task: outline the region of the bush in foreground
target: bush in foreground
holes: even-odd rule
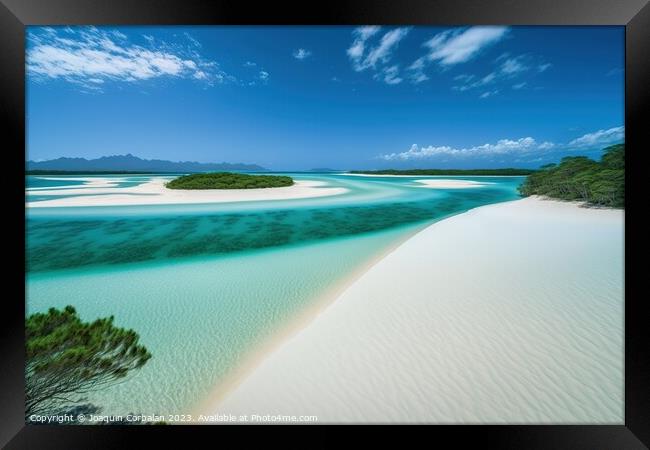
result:
[[[72,408],[83,400],[84,395],[123,380],[128,374],[144,365],[152,356],[144,346],[138,344],[139,336],[135,331],[113,326],[113,317],[98,319],[92,322],[82,322],[73,306],[66,306],[62,311],[51,307],[48,312],[32,314],[25,321],[26,346],[25,388],[27,420],[32,415],[51,415],[65,408]]]

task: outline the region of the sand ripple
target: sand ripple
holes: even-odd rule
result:
[[[383,259],[340,296],[328,309],[271,355],[222,402],[209,408],[211,413],[317,415],[320,422],[551,423],[623,423],[623,215],[622,211],[583,209],[571,204],[530,199],[480,208],[430,226]]]

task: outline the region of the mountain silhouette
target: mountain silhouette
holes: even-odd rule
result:
[[[61,157],[56,159],[41,161],[27,161],[25,170],[51,170],[74,171],[134,171],[157,172],[198,172],[221,171],[267,171],[267,169],[255,164],[231,163],[203,163],[188,161],[175,162],[166,160],[150,159],[142,159],[131,154],[106,156],[95,159]]]

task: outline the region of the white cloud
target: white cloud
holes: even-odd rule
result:
[[[549,69],[552,65],[553,64],[547,63],[543,63],[545,64],[540,64],[538,67],[538,71],[540,72],[544,72]]]
[[[399,77],[399,67],[396,65],[389,67],[382,70],[382,77],[384,82],[390,85],[402,83],[403,79]]]
[[[425,62],[424,57],[421,57],[414,61],[408,68],[410,70],[419,70],[424,68],[425,66]]]
[[[500,72],[491,72],[481,78],[477,79],[474,75],[460,75],[454,78],[456,80],[465,82],[465,84],[454,86],[453,85],[452,89],[461,91],[465,91],[471,89],[488,85],[494,82],[501,76]]]
[[[487,98],[496,95],[500,91],[496,90],[490,90],[492,91],[487,91],[481,94],[480,97],[481,98]]]
[[[535,67],[536,63],[534,62],[535,58],[528,55],[523,55],[512,57],[507,53],[503,53],[494,61],[500,64],[497,69],[478,79],[473,75],[460,75],[454,78],[455,81],[459,81],[464,84],[455,86],[452,89],[462,91],[499,83],[510,82],[526,73],[530,73],[531,68]],[[528,83],[524,82],[520,82],[511,86],[516,90],[523,88]],[[483,94],[481,98],[489,95]]]
[[[244,67],[254,67],[258,65],[254,62],[250,61],[247,61],[244,63]]]
[[[164,76],[202,80],[211,83],[222,81],[225,77],[232,79],[219,69],[215,62],[204,60],[194,51],[167,45],[163,42],[154,48],[154,37],[143,35],[151,47],[147,48],[129,43],[127,36],[117,30],[109,31],[100,30],[94,27],[76,27],[61,30],[51,29],[44,33],[30,32],[28,36],[30,42],[26,59],[28,74],[38,81],[50,78],[59,78],[89,87],[93,84],[99,84],[97,80],[135,82]]]
[[[498,74],[493,72],[488,74],[481,79],[479,81],[479,85],[485,85],[493,82],[496,78],[497,78]]]
[[[425,73],[421,72],[416,72],[412,74],[411,73],[410,78],[413,84],[418,84],[425,81],[429,80],[429,78]]]
[[[465,62],[471,59],[479,53],[484,48],[501,40],[506,34],[509,28],[498,26],[474,26],[461,31],[449,30],[438,34],[424,44],[430,50],[427,57],[430,61],[437,61],[441,64],[447,66]]]
[[[379,45],[370,51],[365,61],[365,65],[368,67],[375,67],[378,62],[387,62],[391,57],[393,51],[404,37],[408,34],[409,30],[408,28],[398,28],[385,33],[382,37]]]
[[[269,77],[269,73],[263,70],[259,72],[259,78],[262,80],[267,80]]]
[[[539,142],[530,136],[517,139],[502,139],[494,143],[488,143],[476,146],[463,148],[448,146],[434,146],[420,147],[416,144],[412,145],[410,149],[402,152],[383,154],[378,157],[387,161],[396,161],[419,160],[440,157],[464,158],[469,157],[491,157],[503,155],[522,157],[540,156],[549,151],[565,150],[569,151],[577,147],[584,149],[601,149],[607,145],[622,142],[624,138],[624,127],[620,126],[587,134],[571,141],[567,144],[559,144],[548,141]]]
[[[540,147],[532,137],[526,137],[515,140],[503,139],[493,144],[487,144],[466,148],[457,148],[449,146],[437,146],[419,147],[414,143],[410,149],[404,152],[381,155],[381,158],[385,160],[401,160],[424,159],[440,156],[467,157],[472,156],[481,156],[511,154],[525,152],[530,152]]]
[[[380,28],[379,26],[364,26],[356,28],[353,32],[355,38],[351,46],[347,49],[347,53],[353,63],[355,70],[359,65],[364,54],[366,41],[374,35],[379,32]]]
[[[469,74],[461,74],[453,78],[455,79],[453,80],[458,81],[467,82],[472,81],[475,77],[475,75]]]
[[[478,55],[482,49],[499,41],[504,38],[508,31],[508,27],[484,26],[477,26],[468,28],[447,30],[437,34],[422,45],[429,49],[427,54],[419,58],[407,68],[411,73],[409,77],[414,84],[428,79],[424,71],[428,63],[436,62],[442,66],[447,67],[468,61]],[[462,75],[456,80],[468,82],[469,78],[462,80],[470,75]],[[456,90],[466,90],[470,88],[458,86]]]
[[[509,58],[505,60],[502,64],[501,68],[501,72],[505,74],[514,74],[528,70],[530,68],[525,64],[524,64],[521,56],[516,58]]]
[[[623,142],[625,133],[624,126],[607,129],[602,129],[595,132],[586,134],[576,139],[572,140],[569,144],[569,146],[584,148],[599,148],[606,145]]]
[[[424,69],[426,65],[425,57],[420,57],[413,62],[406,70],[410,72],[409,77],[413,84],[418,84],[422,82],[426,81],[430,78],[424,73]]]
[[[202,48],[202,44],[187,32],[185,32],[184,35],[192,44],[193,45],[198,48]]]
[[[347,51],[355,71],[363,71],[370,68],[376,69],[378,64],[385,64],[390,60],[393,52],[397,47],[399,43],[408,33],[410,29],[405,27],[399,28],[386,32],[381,38],[378,44],[366,53],[366,41],[373,36],[379,31],[379,27],[362,27],[355,29],[354,33],[356,37],[351,46]]]
[[[293,55],[293,57],[299,60],[303,60],[307,58],[311,55],[311,51],[301,48],[294,50]]]

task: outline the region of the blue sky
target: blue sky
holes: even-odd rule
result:
[[[212,162],[255,163],[273,170],[384,168],[427,168],[536,167],[568,155],[584,154],[598,159],[604,146],[624,140],[624,27],[409,27],[373,26],[273,27],[193,26],[189,27],[28,27],[27,41],[27,157],[36,161],[64,156],[89,158],[130,153],[143,158]]]

